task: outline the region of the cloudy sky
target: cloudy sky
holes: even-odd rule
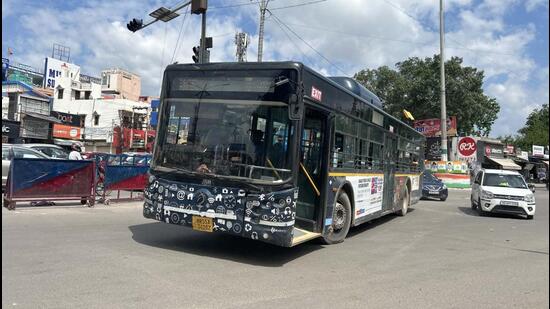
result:
[[[198,41],[200,34],[200,17],[180,10],[181,16],[168,23],[159,22],[133,34],[125,28],[131,18],[138,17],[147,20],[148,13],[161,6],[170,7],[178,4],[177,0],[147,1],[47,1],[2,0],[2,56],[6,57],[8,47],[13,50],[12,60],[42,68],[44,57],[50,55],[54,42],[71,48],[71,61],[79,65],[84,74],[98,76],[102,68],[122,67],[142,76],[142,95],[158,95],[162,69],[170,62],[191,63],[192,48]],[[301,61],[327,75],[352,75],[361,69],[393,64],[412,56],[424,57],[439,54],[439,0],[270,0],[266,24],[264,50],[264,61],[289,60]],[[475,66],[485,71],[486,77],[484,88],[488,95],[497,98],[502,108],[493,129],[492,135],[513,134],[524,124],[527,115],[535,108],[549,102],[548,0],[446,0],[446,57],[457,56],[464,58],[465,64]],[[247,32],[251,38],[248,54],[248,61],[256,61],[259,11],[257,0],[209,0],[207,35],[215,38],[210,61],[235,61],[234,33],[238,31]]]

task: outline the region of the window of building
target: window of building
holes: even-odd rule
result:
[[[59,90],[58,88],[58,99],[63,99],[64,89],[60,88]]]
[[[75,91],[75,100],[79,100],[80,98],[80,91]]]
[[[91,93],[91,91],[85,91],[85,98],[86,100],[90,99]]]
[[[99,125],[99,121],[100,115],[96,114],[94,114],[94,126],[98,126]]]

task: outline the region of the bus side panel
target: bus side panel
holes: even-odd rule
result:
[[[421,183],[421,179],[420,175],[419,176],[418,174],[409,176],[411,183],[411,193],[410,197],[411,201],[411,205],[416,204],[420,199],[422,195]]]
[[[394,202],[395,200],[394,208],[396,211],[400,209],[399,201],[401,201],[401,195],[404,191],[408,182],[410,185],[410,205],[416,204],[420,199],[421,195],[420,182],[420,176],[415,174],[409,175],[399,175],[395,177],[395,188],[394,197],[395,195]]]

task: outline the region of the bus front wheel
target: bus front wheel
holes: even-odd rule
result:
[[[343,242],[350,228],[352,211],[351,210],[351,203],[348,196],[345,192],[341,192],[338,197],[333,211],[333,215],[331,228],[329,233],[322,238],[326,244],[333,244]]]

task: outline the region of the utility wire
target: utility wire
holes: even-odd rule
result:
[[[286,35],[288,39],[296,48],[298,50],[302,53],[303,57],[307,60],[310,65],[313,65],[313,63],[307,55],[287,32],[279,21],[275,19],[273,19],[277,25],[281,28],[282,32]]]
[[[181,37],[183,32],[184,26],[189,10],[189,6],[187,6],[185,13],[183,17],[178,36],[174,49],[172,57],[170,63],[173,63],[177,50],[179,46],[180,37]]]
[[[291,8],[299,7],[308,5],[315,4],[328,1],[329,0],[318,0],[314,1],[310,1],[308,2],[291,5],[280,7],[271,8],[270,10],[277,10]]]
[[[348,75],[348,73],[346,72],[334,63],[331,61],[306,41],[291,28],[279,19],[276,15],[271,12],[270,11],[271,16],[272,16],[277,20],[286,28],[299,39],[316,53],[328,63],[341,72],[345,74],[343,75]]]

